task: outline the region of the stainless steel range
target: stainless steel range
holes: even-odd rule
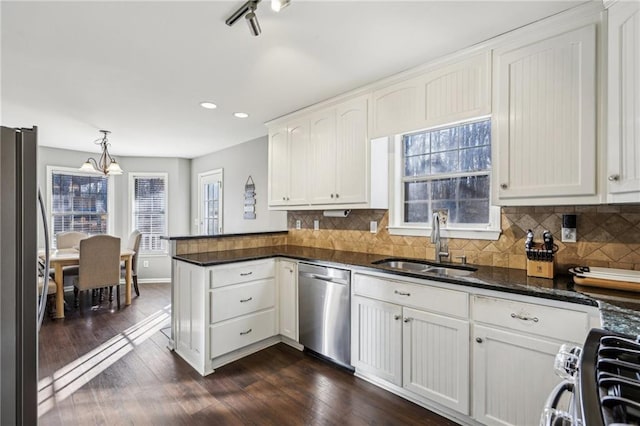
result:
[[[540,423],[545,426],[568,425],[596,426],[605,425],[640,425],[640,337],[634,340],[618,334],[594,328],[588,335],[583,348],[563,346],[556,358],[556,372],[565,379],[553,391],[547,401]],[[560,408],[563,403],[567,408]]]

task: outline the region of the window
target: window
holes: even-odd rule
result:
[[[55,246],[55,235],[64,231],[80,231],[91,235],[108,233],[110,228],[111,184],[110,178],[99,175],[82,173],[72,169],[48,167],[47,169],[52,233],[52,242]]]
[[[132,229],[137,229],[142,233],[140,247],[140,253],[161,254],[166,253],[166,241],[160,238],[168,234],[167,215],[167,174],[155,173],[151,174],[143,173],[131,173],[130,178],[130,194],[132,194],[131,210],[132,214]]]
[[[222,233],[222,215],[223,169],[219,169],[208,172],[199,174],[199,192],[198,199],[199,221],[200,227],[199,232],[203,235],[217,235]]]
[[[453,236],[455,229],[499,231],[499,209],[491,208],[491,122],[489,118],[453,126],[403,135],[398,139],[395,192],[396,196],[395,211],[392,215],[392,228],[403,229],[428,229],[431,225],[432,212],[444,210],[448,216],[447,225],[449,236]],[[476,238],[484,238],[477,235],[472,236]]]

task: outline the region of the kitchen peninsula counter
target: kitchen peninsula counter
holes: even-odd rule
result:
[[[559,275],[554,279],[528,277],[525,270],[476,265],[467,265],[479,269],[468,277],[445,277],[434,274],[417,274],[372,263],[392,257],[399,257],[335,250],[285,245],[279,246],[174,255],[173,259],[204,267],[236,262],[281,257],[316,263],[323,263],[355,269],[382,272],[394,275],[436,281],[465,286],[548,299],[599,307],[604,329],[634,336],[640,335],[640,300],[621,298],[619,294],[613,296],[607,292],[593,293],[589,289],[575,288],[570,275]],[[451,264],[457,267],[461,264]],[[588,295],[582,291],[589,291]]]

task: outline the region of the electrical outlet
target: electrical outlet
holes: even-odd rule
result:
[[[320,220],[316,219],[314,221],[314,230],[319,230],[319,221]]]
[[[295,228],[296,230],[300,230],[301,228],[301,220],[297,219],[295,223]]]
[[[375,234],[376,233],[377,233],[378,226],[377,221],[370,221],[370,232]]]
[[[577,232],[575,228],[561,228],[561,241],[564,242],[569,242],[573,243],[577,242]]]
[[[149,266],[149,261],[143,261],[143,266],[144,268],[148,268]]]

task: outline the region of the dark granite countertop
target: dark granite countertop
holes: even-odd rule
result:
[[[275,235],[288,234],[288,230],[284,230],[282,231],[271,231],[248,233],[229,234],[207,235],[194,235],[172,236],[162,236],[159,238],[166,240],[182,240],[205,239],[216,239],[234,237],[258,236],[271,235]]]
[[[602,319],[602,325],[605,329],[633,336],[640,335],[640,298],[634,299],[627,293],[623,294],[580,287],[574,285],[570,275],[559,275],[554,279],[527,277],[525,270],[473,265],[478,270],[469,276],[463,277],[443,277],[436,274],[418,274],[401,271],[372,263],[393,256],[295,246],[277,246],[260,248],[191,254],[174,256],[175,259],[201,266],[212,266],[221,264],[275,257],[284,257],[304,261],[344,265],[364,270],[378,271],[401,276],[427,279],[465,286],[505,292],[599,307]]]

